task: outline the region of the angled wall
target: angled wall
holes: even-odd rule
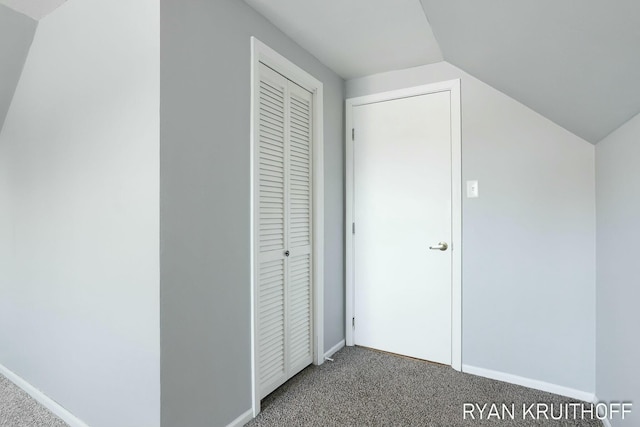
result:
[[[640,345],[637,338],[640,313],[637,306],[640,299],[640,283],[638,272],[638,243],[640,239],[640,170],[637,163],[640,158],[640,116],[639,114],[596,145],[597,213],[597,352],[596,389],[598,398],[602,401],[633,402],[633,412],[622,420],[619,415],[610,423],[614,426],[640,426],[640,374],[636,363],[640,360]]]
[[[1,4],[0,5],[0,133],[1,131],[17,84],[37,27],[37,22]]]
[[[250,36],[256,37],[324,83],[325,192],[325,345],[327,350],[344,339],[343,220],[343,80],[284,35],[241,0],[162,0],[161,28],[162,70],[161,93],[161,303],[162,359],[162,426],[225,426],[251,408],[250,279]]]
[[[154,0],[71,0],[40,22],[0,138],[0,363],[92,427],[152,427],[160,425],[159,329],[159,3]]]
[[[480,197],[476,199],[463,198],[463,364],[497,373],[544,382],[549,385],[568,388],[571,394],[587,397],[595,391],[595,206],[594,146],[470,75],[445,62],[437,64],[382,74],[348,81],[346,85],[347,97],[351,97],[459,78],[462,86],[462,144],[463,180],[478,180]]]

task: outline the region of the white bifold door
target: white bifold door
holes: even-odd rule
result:
[[[257,363],[257,379],[260,398],[264,397],[311,363],[313,358],[312,225],[312,94],[263,64],[260,64],[258,144],[256,148],[257,175],[255,204],[257,211],[256,226],[257,239],[256,263]]]

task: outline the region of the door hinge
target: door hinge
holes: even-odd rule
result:
[[[355,328],[355,317],[352,317],[352,327]]]
[[[356,230],[355,226],[355,222],[353,222],[352,225],[352,234],[355,234],[355,230]]]
[[[356,140],[355,139],[355,130],[356,129],[352,128],[352,141]]]

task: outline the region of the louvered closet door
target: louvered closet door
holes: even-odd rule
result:
[[[312,362],[312,273],[311,234],[312,227],[311,182],[311,94],[261,63],[260,76],[258,148],[258,241],[257,308],[258,324],[256,341],[258,345],[258,377],[260,396],[264,397]]]
[[[288,270],[289,334],[290,365],[293,375],[311,363],[313,354],[312,343],[312,264],[311,250],[312,244],[312,183],[311,166],[312,162],[311,143],[312,139],[311,93],[291,82],[289,82],[289,123],[288,156],[289,162],[288,185],[288,247],[290,254],[288,261]]]

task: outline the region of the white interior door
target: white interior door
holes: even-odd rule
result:
[[[452,237],[451,108],[450,91],[357,106],[353,107],[353,121],[355,132],[353,157],[354,185],[354,316],[354,344],[451,365],[451,353],[452,253],[450,248],[444,251],[429,248],[443,242],[450,246]]]
[[[312,228],[312,94],[261,63],[259,73],[259,107],[257,161],[257,247],[257,262],[258,266],[256,302],[257,308],[257,365],[259,396],[264,397],[312,362],[313,355]]]

